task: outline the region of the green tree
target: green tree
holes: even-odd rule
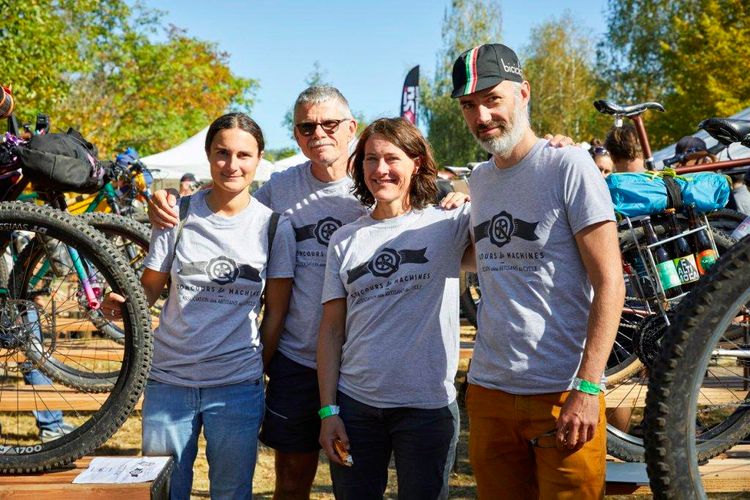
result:
[[[0,80],[3,84],[11,86],[21,110],[29,110],[28,114],[20,114],[25,118],[33,116],[36,111],[49,110],[57,103],[65,98],[69,90],[70,82],[67,76],[84,70],[86,66],[79,56],[78,51],[81,33],[68,29],[65,7],[61,3],[48,0],[0,0],[0,60],[3,66],[0,72]]]
[[[439,54],[433,81],[421,84],[420,93],[422,100],[421,117],[428,127],[428,136],[439,165],[460,165],[485,159],[487,155],[476,143],[465,125],[458,103],[449,96],[452,90],[451,74],[454,61],[462,52],[480,44],[501,41],[502,18],[499,3],[493,0],[454,0],[444,14],[442,32],[444,46]]]
[[[647,113],[646,118],[650,141],[655,149],[695,131],[695,125],[705,117],[732,114],[750,105],[750,91],[744,69],[750,47],[750,4],[742,0],[610,0],[608,10],[608,32],[598,51],[599,66],[610,85],[610,98],[626,103],[654,100],[664,104],[668,113]]]
[[[74,126],[99,147],[101,157],[110,156],[126,146],[136,146],[142,155],[174,146],[207,125],[213,118],[230,108],[249,110],[257,82],[233,75],[228,66],[228,57],[213,44],[196,39],[173,27],[168,29],[166,42],[153,42],[154,35],[162,32],[161,13],[143,8],[137,3],[132,7],[124,0],[0,0],[4,15],[0,25],[0,58],[4,64],[2,79],[14,87],[20,118],[30,121],[37,112],[49,113],[56,131]]]
[[[296,147],[284,147],[280,148],[272,149],[267,149],[264,153],[264,158],[272,162],[275,162],[295,155],[298,151]]]
[[[522,58],[525,77],[531,82],[531,126],[538,134],[559,133],[567,135],[578,141],[587,140],[596,136],[603,138],[603,132],[607,130],[610,120],[595,111],[592,102],[603,95],[603,84],[597,77],[592,67],[594,55],[594,43],[578,26],[570,13],[566,12],[558,19],[546,22],[532,29],[531,43],[524,51]]]
[[[323,85],[328,84],[325,78],[327,72],[322,69],[320,62],[317,59],[313,64],[313,69],[307,76],[305,79],[305,88],[316,85]],[[295,140],[293,128],[294,126],[293,106],[291,106],[285,114],[281,124],[285,129],[289,131],[289,135],[292,140]]]

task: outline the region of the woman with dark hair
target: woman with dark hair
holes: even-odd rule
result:
[[[458,283],[461,259],[469,245],[469,204],[451,211],[429,205],[436,194],[436,166],[428,143],[413,125],[400,118],[379,119],[365,129],[350,160],[355,196],[373,212],[339,229],[330,240],[322,300],[324,305],[318,347],[318,375],[320,387],[322,424],[320,442],[330,460],[334,491],[338,499],[382,498],[387,482],[387,470],[392,452],[395,456],[400,498],[447,498],[449,474],[458,436],[458,414],[454,382],[459,356],[459,324]]]
[[[609,153],[600,139],[592,139],[590,147],[588,151],[603,177],[606,177],[612,173],[614,169],[614,163]]]
[[[251,118],[241,113],[230,113],[219,118],[209,126],[205,144],[213,182],[212,187],[181,200],[180,224],[172,229],[153,230],[150,249],[141,280],[150,304],[157,299],[171,277],[171,284],[155,335],[153,361],[143,404],[143,455],[172,455],[176,460],[171,479],[171,499],[188,499],[190,495],[199,434],[203,428],[209,469],[211,498],[252,498],[252,480],[257,454],[257,438],[264,410],[263,368],[276,346],[288,305],[294,271],[295,245],[294,233],[288,220],[277,215],[249,195],[249,189],[263,152],[264,142],[261,130]],[[103,307],[105,313],[116,315],[123,298],[110,293]],[[262,325],[257,326],[262,294],[266,297]]]

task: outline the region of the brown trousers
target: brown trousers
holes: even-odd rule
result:
[[[561,408],[570,392],[563,392],[526,396],[519,396],[471,384],[468,389],[466,404],[470,422],[469,456],[476,480],[479,499],[599,499],[604,496],[606,465],[606,425],[604,396],[600,394],[600,412],[599,423],[593,439],[576,451],[556,448],[554,437],[546,435],[555,428]],[[536,446],[532,446],[533,438],[537,438]]]

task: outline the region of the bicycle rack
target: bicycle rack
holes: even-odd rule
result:
[[[689,292],[685,292],[675,297],[668,298],[658,277],[657,268],[653,252],[654,248],[667,244],[681,237],[685,237],[704,230],[718,259],[719,253],[712,232],[705,214],[700,215],[701,226],[692,229],[688,229],[676,235],[661,239],[656,243],[645,245],[641,244],[632,222],[641,220],[644,216],[632,217],[624,217],[633,238],[640,259],[644,266],[648,280],[656,294],[649,294],[642,285],[640,276],[636,271],[635,280],[639,295],[644,301],[649,312],[653,312],[652,305],[656,306],[667,325],[671,325],[667,313],[667,312],[675,307]]]

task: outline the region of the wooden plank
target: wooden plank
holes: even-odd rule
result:
[[[469,359],[473,356],[474,343],[473,341],[460,341],[460,359]]]
[[[56,347],[53,352],[53,356],[57,359],[64,362],[68,359],[70,362],[99,361],[122,361],[123,357],[124,347],[116,344],[107,342],[101,342],[97,340],[95,341],[83,342],[77,345]],[[17,352],[8,357],[0,356],[4,360],[20,363],[26,360],[26,356],[22,353]]]
[[[605,396],[608,408],[619,407],[635,408],[638,407],[645,407],[647,388],[647,384],[630,383],[632,384],[623,384],[611,390],[606,391]],[[700,391],[698,403],[700,405],[702,401],[708,404],[714,405],[721,404],[729,404],[742,402],[747,394],[747,390],[742,390],[740,385],[729,382],[735,387],[731,390],[724,387],[703,387]]]
[[[109,393],[101,393],[95,394],[78,392],[68,388],[56,385],[44,386],[37,385],[33,388],[21,386],[17,389],[3,387],[0,391],[0,412],[8,412],[40,410],[87,411],[94,411],[99,409],[109,396]],[[137,404],[135,409],[141,409],[142,397]]]
[[[705,493],[737,493],[750,491],[750,460],[726,458],[724,459],[713,459],[707,464],[700,467]],[[634,485],[623,483],[606,483],[606,495],[630,495],[649,496],[653,493],[647,485]]]
[[[72,484],[73,479],[86,469],[93,457],[84,457],[75,462],[71,467],[42,473],[11,475],[0,475],[0,498],[6,498],[36,500],[52,499],[57,500],[99,500],[103,498],[110,500],[147,500],[152,498],[152,490],[155,486],[155,482],[149,482],[130,484]],[[162,485],[166,479],[165,474],[171,468],[167,466],[156,482]],[[165,493],[160,491],[155,493]]]
[[[58,332],[87,332],[91,333],[97,331],[96,327],[89,319],[59,317],[55,319],[55,330]],[[159,323],[158,317],[152,316],[152,329],[155,329]],[[115,321],[114,324],[120,328],[124,328],[122,321]]]

